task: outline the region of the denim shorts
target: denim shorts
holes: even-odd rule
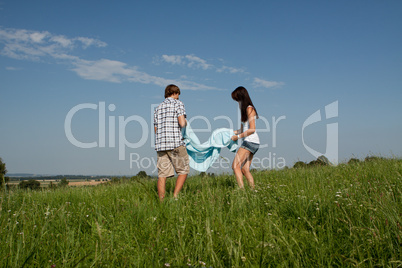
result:
[[[253,154],[254,154],[258,151],[259,147],[259,144],[246,141],[243,141],[242,146],[241,144],[241,148],[243,148],[249,151]]]

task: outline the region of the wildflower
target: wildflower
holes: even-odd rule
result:
[[[89,215],[86,215],[86,217],[89,217]]]
[[[298,221],[299,220],[302,218],[298,217]]]
[[[268,212],[268,216],[271,216],[273,214],[269,213]]]
[[[319,211],[319,208],[317,206],[316,210]]]
[[[341,197],[341,196],[337,194],[336,197]]]
[[[199,265],[200,264],[204,266],[206,265],[206,263],[201,261],[199,261]]]
[[[246,261],[246,257],[244,256],[242,256],[241,259],[244,263]]]
[[[169,263],[165,263],[164,266],[166,267],[170,267],[170,264]]]

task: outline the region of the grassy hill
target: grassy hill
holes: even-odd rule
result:
[[[188,179],[178,200],[173,199],[174,178],[167,181],[168,196],[162,204],[158,200],[156,190],[156,180],[138,180],[92,187],[72,188],[62,188],[54,190],[28,191],[16,190],[0,193],[0,267],[11,267],[31,266],[40,267],[128,267],[179,267],[271,267],[374,266],[402,267],[401,256],[402,232],[402,161],[397,159],[373,159],[375,160],[334,167],[329,166],[255,172],[256,190],[239,190],[233,175],[223,175],[212,177],[192,177]]]

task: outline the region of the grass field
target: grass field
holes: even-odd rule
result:
[[[94,187],[64,188],[53,190],[30,191],[14,190],[0,193],[0,267],[190,267],[401,267],[402,219],[402,161],[397,159],[380,159],[372,161],[334,167],[321,167],[255,172],[256,190],[239,190],[233,175],[223,175],[212,177],[192,177],[188,179],[178,200],[172,197],[175,180],[168,180],[167,185],[168,196],[162,204],[158,200],[155,180],[140,180],[117,184],[105,184]]]

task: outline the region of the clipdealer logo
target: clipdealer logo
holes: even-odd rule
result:
[[[71,144],[79,148],[85,149],[98,148],[113,148],[118,147],[118,158],[121,162],[126,159],[126,148],[137,149],[145,145],[150,137],[151,139],[150,144],[151,148],[155,148],[155,135],[153,129],[153,124],[149,124],[144,118],[138,115],[132,115],[127,117],[121,116],[111,115],[116,109],[115,104],[109,104],[106,108],[106,103],[102,100],[98,104],[92,103],[85,103],[79,104],[70,109],[65,117],[64,128],[66,137]],[[327,124],[327,143],[326,152],[321,153],[313,149],[305,143],[304,136],[304,131],[308,126],[321,121],[321,111],[317,110],[304,121],[302,128],[302,140],[304,148],[315,157],[322,155],[326,156],[332,163],[337,163],[338,157],[338,123]],[[77,139],[72,128],[72,123],[75,117],[80,113],[85,113],[85,111],[92,110],[97,111],[98,115],[98,121],[97,140],[89,142],[83,142]],[[271,122],[265,117],[260,115],[257,131],[261,137],[267,133],[271,133],[270,147],[267,142],[260,144],[260,149],[267,148],[277,148],[277,143],[278,135],[277,135],[279,123],[287,118],[283,115],[278,117],[272,116]],[[286,166],[285,158],[278,156],[270,151],[268,156],[259,158],[258,156],[253,158],[252,168],[264,168],[262,169],[282,168]],[[130,169],[134,166],[138,169],[147,169],[153,167],[155,172],[156,166],[156,159],[147,157],[141,157],[139,153],[129,153]],[[212,125],[209,119],[203,116],[198,115],[189,119],[189,124],[195,121],[203,121],[206,127],[197,129],[193,128],[194,133],[212,133]],[[136,142],[128,141],[126,135],[126,129],[129,124],[139,124],[141,131],[135,134],[140,134],[140,139]],[[332,118],[338,116],[338,101],[325,106],[325,113],[326,119]],[[213,117],[213,121],[223,121],[222,125],[227,125],[234,130],[234,124],[231,118],[225,115]],[[222,157],[211,168],[221,168],[225,169],[230,168],[230,160],[226,158]],[[153,118],[153,113],[158,104],[151,104],[151,118]],[[240,122],[240,112],[238,115],[238,122]]]
[[[338,123],[330,123],[326,124],[326,133],[327,131],[326,140],[326,147],[325,152],[320,152],[315,150],[306,144],[304,138],[304,132],[305,128],[319,122],[323,120],[321,116],[321,111],[317,110],[306,119],[303,124],[302,129],[302,140],[304,148],[312,155],[317,158],[323,154],[331,163],[336,164],[338,163]],[[338,100],[325,106],[325,119],[327,120],[333,118],[338,118]]]

